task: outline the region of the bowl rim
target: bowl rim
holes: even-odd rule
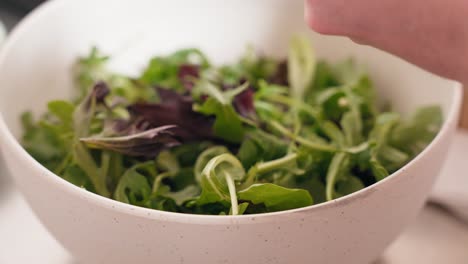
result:
[[[149,219],[197,224],[212,224],[241,223],[252,220],[265,221],[270,221],[278,216],[299,215],[345,205],[349,203],[366,197],[383,185],[404,176],[404,171],[418,162],[434,148],[451,129],[454,124],[458,122],[458,118],[462,103],[463,88],[461,83],[446,79],[453,84],[451,88],[453,90],[452,103],[447,112],[442,127],[436,136],[424,150],[404,166],[384,179],[372,185],[351,194],[329,201],[300,208],[268,213],[231,216],[205,215],[189,214],[156,210],[123,203],[85,190],[65,180],[61,177],[50,171],[32,157],[21,145],[19,141],[13,136],[0,111],[0,142],[3,141],[3,153],[10,152],[22,162],[30,163],[32,167],[47,183],[62,189],[64,193],[75,196],[95,205],[121,213]],[[52,13],[56,12],[72,0],[51,0],[43,3],[31,12],[22,20],[18,24],[7,37],[0,49],[0,67],[11,49],[22,35],[27,33],[37,20],[40,20]]]

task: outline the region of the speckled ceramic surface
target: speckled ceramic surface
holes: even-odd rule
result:
[[[48,233],[31,211],[18,191],[12,184],[9,176],[5,171],[0,157],[0,231],[2,237],[0,241],[0,264],[25,264],[36,263],[59,264],[86,264],[76,262]],[[433,264],[449,263],[454,264],[465,264],[468,259],[468,252],[465,247],[468,243],[468,225],[439,210],[432,207],[426,207],[398,238],[374,264],[412,264],[416,263]],[[431,197],[439,193],[448,185],[443,182],[451,183],[455,180],[463,180],[465,164],[461,157],[468,155],[468,132],[459,131],[455,137],[446,162]]]
[[[321,205],[285,212],[264,215],[230,217],[186,215],[155,211],[123,204],[89,193],[62,180],[39,165],[20,147],[14,137],[18,132],[18,114],[25,109],[40,111],[47,100],[66,96],[70,90],[70,66],[76,56],[87,51],[95,43],[105,51],[114,55],[113,66],[118,70],[131,72],[140,68],[151,54],[165,52],[185,46],[198,46],[220,62],[236,58],[244,49],[246,43],[252,43],[266,52],[280,55],[286,49],[288,37],[293,33],[306,30],[302,18],[302,2],[281,0],[228,0],[221,2],[214,0],[185,1],[123,0],[80,1],[56,0],[41,7],[17,27],[0,53],[0,109],[4,121],[0,122],[0,141],[5,159],[17,185],[36,214],[53,235],[73,254],[85,263],[336,263],[363,264],[377,258],[389,244],[417,214],[425,201],[442,163],[455,127],[461,100],[461,88],[455,83],[438,78],[404,62],[373,49],[356,45],[346,39],[311,36],[320,55],[333,60],[353,55],[367,65],[382,96],[394,102],[395,108],[405,113],[424,103],[437,103],[443,106],[446,121],[439,136],[422,154],[394,175],[371,187],[349,196]]]

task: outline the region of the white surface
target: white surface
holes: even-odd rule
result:
[[[436,202],[444,205],[450,208],[457,215],[464,218],[468,223],[468,131],[456,134],[455,143],[452,147],[450,154],[444,167],[443,173],[444,177],[439,178],[431,195],[431,199]]]
[[[307,262],[361,264],[375,258],[417,213],[428,194],[445,155],[453,131],[461,97],[454,84],[424,72],[415,67],[373,49],[356,45],[347,39],[313,37],[315,44],[321,55],[333,60],[353,55],[368,66],[381,95],[395,103],[396,110],[406,112],[421,104],[436,103],[444,108],[447,121],[438,137],[425,152],[403,169],[372,187],[335,201],[293,211],[257,216],[223,217],[173,214],[126,205],[88,193],[62,180],[40,166],[27,155],[0,123],[2,151],[19,187],[34,210],[50,231],[69,249],[82,259],[97,263],[180,263],[184,262],[205,263],[303,263]],[[239,55],[248,41],[269,53],[278,54],[285,52],[289,34],[305,28],[302,17],[302,2],[281,0],[249,1],[232,0],[221,3],[217,0],[176,1],[130,0],[114,1],[62,0],[50,3],[18,27],[4,46],[0,60],[0,107],[9,126],[16,133],[18,113],[28,108],[41,109],[49,99],[67,95],[69,84],[69,67],[79,53],[87,51],[91,45],[96,43],[106,51],[120,53],[114,65],[126,66],[135,69],[152,55],[188,45],[197,45],[219,60],[228,60]],[[424,87],[424,93],[420,92],[419,87]]]

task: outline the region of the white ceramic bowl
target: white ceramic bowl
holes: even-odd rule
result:
[[[71,81],[70,66],[78,55],[86,53],[94,43],[115,57],[112,64],[115,69],[131,72],[141,69],[151,55],[171,51],[181,47],[198,46],[218,61],[229,61],[239,56],[247,43],[252,43],[267,53],[280,55],[285,53],[290,34],[306,30],[302,16],[302,1],[272,0],[202,0],[194,1],[118,0],[57,0],[45,4],[26,18],[11,34],[0,53],[0,144],[8,167],[33,210],[54,236],[75,256],[84,263],[264,263],[335,263],[363,264],[374,260],[417,213],[422,206],[440,169],[456,125],[461,101],[461,86],[432,75],[391,56],[370,48],[356,45],[345,39],[339,38],[311,36],[320,55],[333,61],[351,55],[367,65],[382,98],[390,99],[398,111],[406,113],[423,104],[436,103],[443,107],[446,122],[438,136],[424,152],[402,169],[378,184],[343,198],[315,206],[290,211],[260,215],[228,217],[189,215],[156,211],[132,206],[101,197],[83,190],[63,180],[44,168],[23,150],[15,138],[20,134],[18,116],[24,110],[42,111],[47,101],[54,98],[64,98],[70,93]]]

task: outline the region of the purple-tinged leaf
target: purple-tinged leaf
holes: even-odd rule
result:
[[[180,143],[175,137],[172,131],[176,126],[163,126],[151,129],[136,134],[118,137],[98,137],[100,136],[93,137],[81,138],[80,141],[84,143],[87,147],[91,148],[108,150],[131,156],[155,157],[161,150],[179,145]]]
[[[213,118],[194,112],[192,108],[193,106],[193,101],[191,97],[182,95],[170,90],[159,88],[158,90],[162,103],[157,104],[145,103],[138,103],[134,104],[129,107],[130,113],[135,117],[141,118],[147,122],[153,127],[157,127],[167,125],[176,125],[176,127],[172,130],[175,135],[185,140],[204,139],[213,139],[214,137],[212,126],[213,126]]]
[[[186,91],[190,91],[193,89],[194,85],[193,78],[199,78],[199,76],[200,66],[196,65],[188,64],[184,64],[179,67],[178,73],[178,77],[183,86],[186,90]]]
[[[109,85],[108,87],[107,83],[103,81],[100,81],[96,83],[93,88],[93,95],[95,96],[97,104],[98,103],[103,103],[106,97],[110,92]]]
[[[103,82],[97,82],[93,87],[86,97],[76,108],[73,114],[73,123],[75,134],[80,137],[87,136],[90,130],[91,121],[96,111],[96,106],[99,104],[103,104],[105,97],[110,93],[109,87]]]
[[[254,91],[252,87],[249,87],[249,88],[245,90],[239,94],[234,98],[233,104],[236,110],[241,116],[246,117],[254,117],[256,113],[255,114],[254,101]]]

